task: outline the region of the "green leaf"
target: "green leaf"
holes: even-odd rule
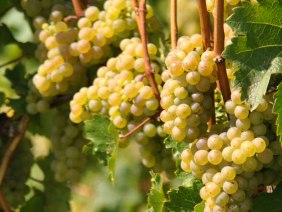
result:
[[[165,140],[164,138],[164,143],[166,148],[171,149],[172,149],[172,152],[176,154],[181,154],[183,150],[187,148],[188,146],[188,144],[184,142],[177,142],[173,140],[171,136],[168,136]]]
[[[114,184],[115,168],[115,163],[117,155],[118,149],[118,144],[119,134],[117,130],[114,126],[112,122],[106,117],[99,115],[94,115],[92,120],[85,121],[83,130],[85,138],[91,141],[90,145],[86,145],[86,147],[82,150],[85,151],[90,152],[101,160],[107,162],[111,179]]]
[[[5,94],[1,92],[0,93],[0,106],[4,104],[5,100]]]
[[[6,71],[5,75],[10,81],[12,85],[13,89],[15,89],[18,95],[21,96],[26,96],[28,88],[27,81],[28,81],[25,76],[25,69],[23,65],[21,64],[17,64],[13,69],[9,70]]]
[[[114,186],[115,178],[115,173],[116,161],[118,153],[119,144],[120,143],[116,142],[115,148],[112,153],[109,159],[108,166],[109,171],[110,175],[111,182],[112,182]]]
[[[1,0],[0,9],[0,14],[3,14],[1,13],[5,11],[9,8],[10,8],[11,3],[10,0]]]
[[[50,165],[51,163],[51,157],[49,157],[42,160],[37,163],[44,172],[44,182],[43,180],[44,187],[43,198],[44,202],[41,208],[45,212],[66,212],[70,210],[69,200],[71,199],[70,190],[66,184],[55,181],[53,172]]]
[[[200,188],[202,187],[202,183],[198,181],[194,181],[192,187],[188,187],[180,186],[178,189],[169,191],[168,193],[169,201],[165,202],[165,207],[169,209],[169,211],[173,211],[177,212],[184,211],[193,211],[195,206],[196,205],[202,201],[199,194]]]
[[[279,84],[281,85],[279,85],[277,93],[275,95],[275,101],[273,110],[278,116],[276,121],[277,129],[277,133],[278,137],[280,134],[280,141],[282,141],[282,103],[281,105],[282,101],[282,83]]]
[[[95,146],[99,147],[101,151],[106,151],[109,144],[113,144],[118,138],[118,132],[115,128],[114,126],[109,119],[103,116],[99,115],[94,115],[93,119],[91,120],[85,121],[84,130],[84,134],[85,138],[91,140],[94,144]]]
[[[1,37],[0,47],[4,47],[3,46],[8,44],[15,43],[19,46],[24,53],[24,56],[27,57],[34,57],[34,53],[37,47],[38,46],[34,43],[28,42],[20,42],[16,40],[11,32],[8,27],[4,24],[0,24],[0,39]]]
[[[249,2],[244,2],[242,6],[234,9],[234,13],[228,18],[227,22],[238,36],[232,39],[232,44],[227,47],[223,55],[226,58],[233,62],[233,64],[240,69],[235,73],[235,87],[242,87],[242,98],[247,100],[252,105],[252,109],[257,107],[266,91],[271,75],[277,73],[282,73],[281,65],[282,63],[282,27],[281,23],[282,5],[281,1],[277,0],[260,0],[258,4],[252,4]]]
[[[147,201],[148,201],[148,207],[150,211],[159,212],[161,212],[163,208],[165,200],[165,196],[163,190],[163,182],[162,177],[158,174],[151,172],[152,177],[151,182],[152,182],[152,186],[149,193]]]
[[[20,210],[20,212],[27,212],[34,211],[38,211],[42,210],[42,206],[44,205],[44,193],[41,192],[37,190],[35,190],[35,194],[34,195]]]
[[[27,94],[28,90],[28,84],[27,86],[28,81],[25,77],[25,70],[23,65],[22,64],[18,64],[11,70],[7,70],[5,74],[5,75],[7,78],[11,83],[12,87],[16,92],[18,96],[18,98],[14,99],[10,99],[9,104],[15,111],[19,114],[25,113],[25,109],[26,105],[25,98]]]
[[[256,198],[253,201],[253,211],[258,212],[263,212],[267,211],[276,212],[280,212],[281,210],[282,200],[281,195],[282,197],[282,184],[280,183],[275,189],[273,193],[265,193],[261,194]]]
[[[0,24],[0,36],[1,38],[0,47],[4,45],[5,45],[16,42],[16,41],[13,36],[8,27],[4,24]]]
[[[195,212],[204,212],[205,204],[203,201],[202,202],[196,205],[195,204],[194,211]]]

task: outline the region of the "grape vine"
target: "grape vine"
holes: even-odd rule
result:
[[[268,204],[273,211],[281,211],[282,130],[281,25],[282,3],[278,0],[241,1],[237,0],[196,0],[192,1],[178,0],[151,1],[141,0],[4,0],[0,7],[0,141],[0,210],[5,212],[18,211],[155,211],[239,212],[270,210]]]

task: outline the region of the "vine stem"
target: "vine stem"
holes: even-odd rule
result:
[[[124,139],[127,138],[139,130],[147,123],[151,120],[151,117],[148,117],[145,119],[134,128],[132,130],[127,133],[123,135],[120,135],[120,139]]]
[[[204,50],[209,49],[212,47],[211,42],[211,35],[212,35],[211,31],[209,15],[208,10],[207,12],[206,1],[204,0],[198,0],[199,15],[200,21],[200,25],[202,38],[203,42]],[[215,106],[214,91],[214,89],[211,94],[212,96],[212,112],[211,117],[208,123],[209,129],[211,129],[212,125],[216,124]]]
[[[3,157],[0,168],[0,187],[1,187],[9,164],[12,156],[20,142],[22,138],[25,134],[25,132],[28,126],[29,120],[28,116],[23,116],[19,124],[18,132],[15,137],[14,137],[10,143],[10,144]]]
[[[2,205],[2,209],[3,208],[5,212],[11,212],[10,206],[9,205],[2,191],[0,191],[0,204]]]
[[[222,93],[224,101],[225,102],[230,99],[231,93],[227,76],[225,63],[225,59],[221,55],[224,49],[224,30],[223,26],[224,22],[224,0],[215,0],[215,6],[214,27],[214,46],[215,58],[214,58],[217,68],[218,79],[220,87],[220,89]]]
[[[147,45],[148,43],[148,37],[146,31],[146,0],[141,0],[138,6],[138,0],[132,0],[132,3],[136,11],[137,19],[137,23],[141,37],[143,51],[145,64],[145,75],[149,82],[153,90],[153,92],[156,98],[160,101],[160,95],[154,75],[151,68]]]
[[[175,49],[177,45],[178,30],[177,25],[177,0],[171,0],[170,11],[170,16],[171,24],[170,22],[171,38],[171,43],[172,49]]]
[[[211,34],[210,23],[209,16],[206,5],[206,1],[204,0],[198,0],[199,15],[200,19],[200,23],[201,33],[203,41],[204,49],[212,48],[211,47],[211,39],[210,41]]]
[[[85,1],[81,0],[72,0],[72,4],[77,18],[78,18],[84,15],[84,8],[86,4],[85,5]]]

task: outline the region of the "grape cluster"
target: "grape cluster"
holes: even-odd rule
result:
[[[102,64],[111,56],[115,45],[118,45],[123,38],[132,36],[138,27],[134,18],[135,12],[131,6],[131,1],[127,0],[107,0],[104,5],[104,10],[100,11],[97,7],[93,6],[88,7],[85,11],[85,16],[80,18],[77,22],[77,26],[73,26],[72,22],[65,22],[63,18],[67,15],[63,11],[57,10],[53,11],[50,15],[48,24],[43,17],[38,17],[34,19],[34,26],[37,30],[36,35],[41,45],[38,49],[37,56],[42,63],[39,67],[37,74],[34,76],[33,81],[38,90],[45,96],[53,96],[67,92],[72,87],[77,87],[84,84],[86,76],[84,67],[93,64]],[[147,20],[153,16],[153,9],[147,4]]]
[[[33,157],[30,149],[29,140],[23,140],[18,147],[10,162],[7,173],[6,174],[1,189],[11,208],[16,209],[25,202],[25,197],[29,192],[30,190],[26,183],[30,175],[30,169],[33,163]],[[7,148],[1,148],[4,150]]]
[[[34,27],[38,30],[36,34],[38,39],[41,43],[37,52],[37,57],[42,62],[33,78],[33,82],[35,86],[43,96],[54,96],[58,94],[65,93],[71,88],[74,88],[84,83],[86,79],[85,73],[86,69],[76,57],[72,55],[69,47],[73,42],[77,40],[78,30],[70,26],[63,21],[65,14],[59,10],[55,10],[50,15],[49,19],[52,24],[48,24],[43,17],[38,17],[34,19]]]
[[[241,95],[239,90],[234,90],[231,95],[231,100],[228,100],[225,104],[225,108],[226,112],[230,115],[231,122],[231,126],[235,126],[241,130],[244,131],[250,130],[254,132],[255,136],[266,136],[270,139],[274,139],[276,137],[275,132],[275,121],[276,117],[272,112],[273,104],[269,98],[270,101],[268,101],[264,98],[255,110],[251,111],[251,106],[242,101],[241,100]]]
[[[251,208],[250,199],[257,191],[259,185],[270,185],[277,184],[281,179],[281,155],[280,150],[282,149],[274,129],[275,118],[271,112],[272,105],[264,99],[254,111],[250,112],[250,106],[241,100],[239,90],[234,90],[231,95],[231,100],[226,102],[225,108],[231,117],[230,128],[225,132],[218,134],[212,134],[208,137],[200,138],[190,144],[189,149],[183,150],[181,166],[186,172],[190,172],[204,183],[204,187],[200,191],[200,196],[205,202],[205,211],[249,211]]]
[[[128,124],[128,120],[132,120],[141,121],[148,116],[155,115],[159,105],[158,101],[154,95],[153,91],[144,75],[145,69],[142,46],[141,42],[139,38],[132,38],[130,39],[124,39],[120,45],[122,53],[115,58],[110,58],[107,62],[107,66],[100,67],[97,72],[97,78],[95,78],[91,86],[82,88],[74,95],[73,99],[70,103],[71,108],[70,119],[76,123],[89,119],[93,113],[103,114],[109,116],[115,126],[119,129],[124,129]],[[161,84],[160,74],[160,67],[156,62],[152,61],[151,64],[155,76],[159,85]],[[149,54],[151,58],[155,57],[157,53],[157,49],[154,44],[148,43]]]
[[[86,144],[86,140],[82,138],[82,131],[79,126],[72,124],[68,119],[67,115],[64,115],[63,111],[58,111],[55,122],[56,122],[56,126],[51,130],[53,130],[52,135],[52,143],[54,155],[54,160],[51,165],[52,170],[55,172],[55,179],[60,182],[67,181],[71,182],[75,182],[79,180],[82,169],[83,170],[86,163],[86,158],[82,151],[82,147]]]
[[[152,139],[153,138],[147,137],[145,142],[144,144],[144,139],[142,142],[139,149],[140,154],[142,163],[145,167],[150,168],[152,168],[155,172],[159,173],[163,171],[165,171],[167,177],[171,178],[174,176],[174,172],[176,168],[174,159],[170,149],[165,148],[165,147],[162,141],[162,138],[157,136]],[[140,133],[135,136],[135,139],[142,136],[142,132],[138,132]],[[135,141],[140,142],[140,139]]]
[[[202,53],[202,44],[201,35],[196,34],[189,37],[183,37],[179,38],[176,49],[169,53],[165,61],[168,68],[169,69],[162,73],[162,78],[165,83],[162,91],[160,105],[164,109],[159,116],[164,123],[164,131],[176,141],[186,141],[190,142],[199,137],[200,134],[204,134],[207,130],[207,122],[211,115],[212,95],[211,90],[214,86],[216,79],[216,75],[212,51],[206,51]]]
[[[30,114],[34,115],[34,114],[47,112],[50,108],[50,100],[52,99],[46,98],[42,98],[38,91],[37,90],[34,86],[31,80],[28,82],[28,86],[29,88],[28,93],[25,99],[27,103],[26,106],[26,111]]]

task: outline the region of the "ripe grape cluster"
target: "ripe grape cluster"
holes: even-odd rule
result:
[[[29,192],[30,190],[26,183],[30,175],[30,169],[33,163],[33,157],[30,149],[29,140],[23,140],[18,147],[14,155],[11,160],[6,174],[1,189],[5,197],[9,204],[13,209],[17,208],[25,202],[25,197]],[[7,148],[2,148],[3,151]],[[3,157],[3,154],[0,154],[2,157]]]
[[[231,119],[230,123],[231,127],[225,132],[218,134],[212,134],[208,137],[203,137],[196,140],[190,144],[189,149],[183,150],[181,168],[187,172],[192,172],[192,174],[203,181],[204,185],[200,191],[200,196],[205,202],[205,211],[248,211],[251,209],[250,198],[256,194],[259,185],[272,185],[277,183],[281,180],[279,168],[281,170],[280,155],[281,146],[273,128],[275,122],[275,118],[272,113],[272,105],[264,99],[262,101],[254,111],[250,111],[251,106],[241,100],[239,90],[234,90],[231,95],[231,100],[226,102],[225,108]]]
[[[37,89],[45,96],[53,96],[65,93],[73,88],[83,85],[86,79],[86,66],[103,63],[111,56],[115,46],[117,46],[123,38],[132,36],[136,32],[137,26],[136,22],[134,18],[135,12],[132,8],[130,0],[109,0],[104,3],[104,10],[100,11],[96,6],[89,6],[85,11],[84,16],[78,19],[75,27],[72,22],[67,22],[63,19],[69,14],[62,10],[54,10],[50,15],[48,23],[43,17],[36,17],[34,20],[34,26],[36,29],[37,40],[42,44],[38,47],[37,56],[43,63],[39,66],[38,73],[34,76],[33,81]],[[153,9],[147,4],[147,13],[146,18],[151,19],[153,15]]]
[[[142,45],[139,38],[133,38],[129,39],[124,39],[120,45],[122,53],[115,58],[111,58],[107,61],[107,65],[99,68],[97,72],[97,76],[90,87],[86,88],[87,87],[82,88],[74,95],[73,99],[70,103],[71,108],[70,119],[76,123],[89,119],[93,113],[103,114],[109,116],[115,126],[119,129],[123,129],[127,126],[130,126],[127,120],[143,120],[147,116],[151,116],[155,114],[159,106],[159,104],[145,76],[145,65],[143,55]],[[152,61],[151,64],[155,76],[159,85],[161,84],[160,73],[160,67],[156,62]],[[155,45],[149,42],[148,47],[151,58],[155,57],[157,53],[157,49]]]
[[[81,88],[74,96],[70,104],[71,109],[70,118],[73,122],[78,123],[91,118],[91,114],[100,114],[108,116],[115,126],[120,132],[125,133],[132,130],[147,117],[156,115],[159,107],[159,103],[145,75],[145,64],[143,56],[143,49],[140,39],[135,37],[130,39],[125,39],[121,41],[120,46],[122,53],[115,58],[110,58],[107,62],[106,66],[98,68],[97,75],[90,87]],[[162,171],[163,169],[168,170],[167,167],[173,167],[172,155],[167,152],[161,142],[161,137],[166,135],[163,131],[162,126],[158,123],[154,123],[148,122],[140,130],[129,137],[129,139],[122,139],[122,145],[126,145],[130,141],[134,141],[141,145],[140,150],[143,164],[149,168],[153,167],[157,170]],[[149,56],[151,57],[151,65],[155,78],[160,89],[161,80],[160,71],[160,67],[154,59],[157,54],[157,47],[153,44],[149,42],[148,47]],[[161,162],[163,160],[167,161],[167,165]]]
[[[204,134],[207,130],[207,123],[211,115],[212,95],[211,90],[213,89],[216,79],[216,74],[214,66],[213,55],[214,55],[212,51],[207,51],[203,52],[201,36],[197,34],[188,37],[183,37],[179,38],[176,49],[170,52],[165,60],[168,70],[162,73],[162,79],[165,82],[161,94],[160,106],[164,109],[159,116],[164,123],[163,129],[166,133],[172,136],[175,141],[185,141],[190,142],[199,137],[200,134]]]
[[[82,131],[79,126],[73,124],[68,120],[68,116],[61,110],[57,112],[56,120],[54,120],[56,124],[52,130],[52,143],[54,155],[54,160],[51,165],[52,170],[55,172],[55,179],[60,182],[67,181],[72,183],[78,181],[81,173],[85,166],[86,162],[86,156],[82,152],[82,147],[86,144],[86,140],[82,138]]]

